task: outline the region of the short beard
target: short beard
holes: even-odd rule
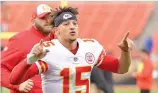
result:
[[[35,25],[36,27],[42,34],[47,35],[52,31],[50,30],[49,32],[49,29],[44,29],[46,28],[39,26],[41,25]]]

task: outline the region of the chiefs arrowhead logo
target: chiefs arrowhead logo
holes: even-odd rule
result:
[[[64,14],[63,16],[63,20],[64,18],[65,20],[71,18],[73,16],[69,14]]]
[[[95,59],[94,55],[91,53],[89,52],[85,54],[85,59],[87,63],[92,64],[94,63]]]

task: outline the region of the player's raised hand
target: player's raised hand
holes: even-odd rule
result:
[[[33,81],[30,79],[24,82],[19,85],[19,91],[22,92],[30,92],[34,85]]]
[[[134,45],[132,40],[131,40],[128,38],[129,34],[129,33],[128,31],[122,40],[118,45],[118,46],[122,51],[127,52],[132,50],[133,49],[133,45]]]
[[[33,53],[36,57],[40,57],[44,51],[43,52],[43,47],[42,43],[43,45],[43,40],[41,39],[39,43],[34,46],[31,52],[32,52],[32,55]]]
[[[34,46],[31,51],[27,56],[28,65],[29,64],[31,64],[37,61],[38,60],[42,59],[47,53],[48,52],[50,52],[48,50],[44,50],[43,47],[43,41],[41,38],[41,40],[38,44],[34,45]]]

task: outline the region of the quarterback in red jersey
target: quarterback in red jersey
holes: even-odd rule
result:
[[[18,64],[24,59],[25,59],[27,54],[29,53],[32,48],[34,44],[38,43],[41,39],[48,40],[50,40],[54,38],[54,36],[52,33],[52,28],[50,25],[50,20],[52,8],[47,5],[43,4],[41,4],[37,6],[36,11],[33,15],[32,20],[33,21],[33,25],[28,29],[17,34],[10,38],[7,46],[1,53],[1,84],[2,86],[10,89],[10,93],[19,93],[23,92],[36,93],[42,93],[41,88],[41,80],[40,75],[38,75],[25,82],[20,82],[22,83],[18,85],[14,85],[10,84],[9,79],[10,74],[13,68]],[[33,64],[32,67],[34,67]]]
[[[26,61],[22,62],[15,67],[12,72],[10,78],[10,82],[13,84],[17,84],[29,79],[31,77],[37,74],[41,74],[42,76],[42,87],[43,93],[90,93],[90,75],[93,67],[96,66],[101,69],[104,70],[116,73],[122,74],[128,72],[129,67],[131,62],[131,57],[130,55],[133,43],[132,41],[127,38],[129,34],[129,32],[126,34],[119,46],[121,50],[121,55],[119,59],[111,56],[106,55],[103,46],[98,43],[95,39],[83,39],[77,38],[78,36],[78,25],[77,16],[78,12],[75,8],[69,7],[64,7],[66,8],[61,8],[57,9],[54,13],[54,18],[53,22],[55,27],[54,28],[57,38],[47,42],[43,42],[42,40],[32,48],[31,52],[27,55]],[[34,63],[34,61],[36,65],[35,68],[30,68]]]

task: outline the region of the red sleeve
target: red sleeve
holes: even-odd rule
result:
[[[1,85],[4,87],[11,89],[15,91],[19,91],[19,85],[13,85],[9,83],[9,77],[7,76],[10,76],[10,72],[5,66],[1,66],[1,72],[2,70],[1,75]]]
[[[38,74],[39,72],[38,73],[38,69],[36,65],[37,64],[33,64],[31,65],[27,64],[26,60],[23,60],[23,62],[21,62],[16,66],[14,68],[11,73],[10,78],[10,83],[13,84],[19,84],[25,81]]]
[[[1,82],[2,86],[13,90],[17,90],[18,91],[19,86],[10,84],[9,81],[9,77],[7,76],[10,76],[11,71],[14,67],[17,63],[18,64],[21,59],[22,61],[22,56],[23,54],[19,49],[16,44],[17,40],[16,40],[13,38],[11,38],[8,43],[8,44],[7,48],[3,49],[5,50],[1,52],[1,69],[2,67],[1,72]]]
[[[98,63],[98,68],[102,69],[103,70],[111,72],[118,73],[119,64],[119,60],[116,58],[112,56],[106,55],[105,54],[103,58],[100,63],[99,65]]]

